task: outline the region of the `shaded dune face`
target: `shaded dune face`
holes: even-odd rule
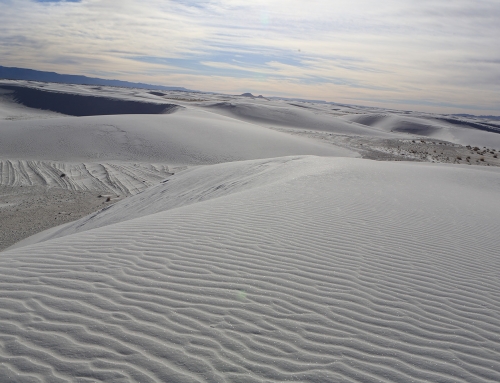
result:
[[[426,136],[430,136],[438,132],[443,127],[434,125],[431,122],[421,118],[406,118],[398,116],[379,114],[367,114],[365,115],[353,115],[344,117],[344,119],[358,123],[367,126],[378,127],[388,131],[391,131]]]
[[[181,107],[174,104],[160,104],[92,96],[54,92],[24,87],[12,86],[2,86],[1,89],[13,92],[13,97],[15,101],[27,107],[52,111],[72,116],[88,116],[107,115],[130,114],[160,114],[171,113]]]

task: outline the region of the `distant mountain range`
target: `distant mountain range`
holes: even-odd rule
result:
[[[124,81],[116,80],[110,80],[98,78],[93,78],[85,76],[75,75],[60,74],[53,72],[47,72],[21,68],[0,66],[0,79],[24,80],[59,83],[89,85],[97,85],[121,87],[162,90],[187,91],[191,90],[181,87],[171,87]]]

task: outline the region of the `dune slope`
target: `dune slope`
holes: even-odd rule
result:
[[[0,153],[3,159],[68,161],[73,162],[128,161],[159,162],[169,164],[196,165],[281,156],[307,154],[334,156],[358,156],[355,152],[334,146],[303,139],[225,117],[195,110],[181,110],[175,113],[166,115],[146,115],[71,117],[43,120],[5,121],[0,124]]]
[[[376,127],[367,126],[339,118],[325,111],[320,111],[286,103],[272,103],[232,100],[228,102],[211,103],[203,105],[205,109],[215,113],[235,118],[244,121],[267,127],[283,127],[299,129],[315,130],[345,135],[368,136],[382,138],[392,138],[399,137],[398,133],[393,133],[385,131]]]
[[[497,197],[500,187],[498,170],[413,163],[387,163],[345,158],[292,157],[209,166],[204,181],[196,170],[175,174],[170,181],[113,206],[114,212],[103,226],[2,253],[0,260],[0,375],[15,381],[257,382],[290,381],[327,382],[494,382],[500,380],[500,270]],[[120,207],[132,214],[120,216]]]

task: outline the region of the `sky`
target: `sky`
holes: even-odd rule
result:
[[[0,0],[0,65],[155,84],[231,94],[249,93],[322,100],[342,103],[443,113],[500,114],[500,0],[247,0],[75,0],[71,1],[27,0]]]

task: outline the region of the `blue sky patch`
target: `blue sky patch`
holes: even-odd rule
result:
[[[205,54],[182,58],[174,58],[150,56],[135,56],[126,58],[137,61],[175,67],[177,72],[181,71],[185,73],[198,73],[214,75],[221,75],[239,78],[246,78],[255,76],[257,74],[262,75],[262,71],[269,70],[268,62],[276,62],[297,67],[306,67],[298,57],[294,57],[287,53],[281,52],[274,54],[262,54],[246,52],[225,52],[217,51],[209,54]],[[281,77],[278,73],[269,77]]]

